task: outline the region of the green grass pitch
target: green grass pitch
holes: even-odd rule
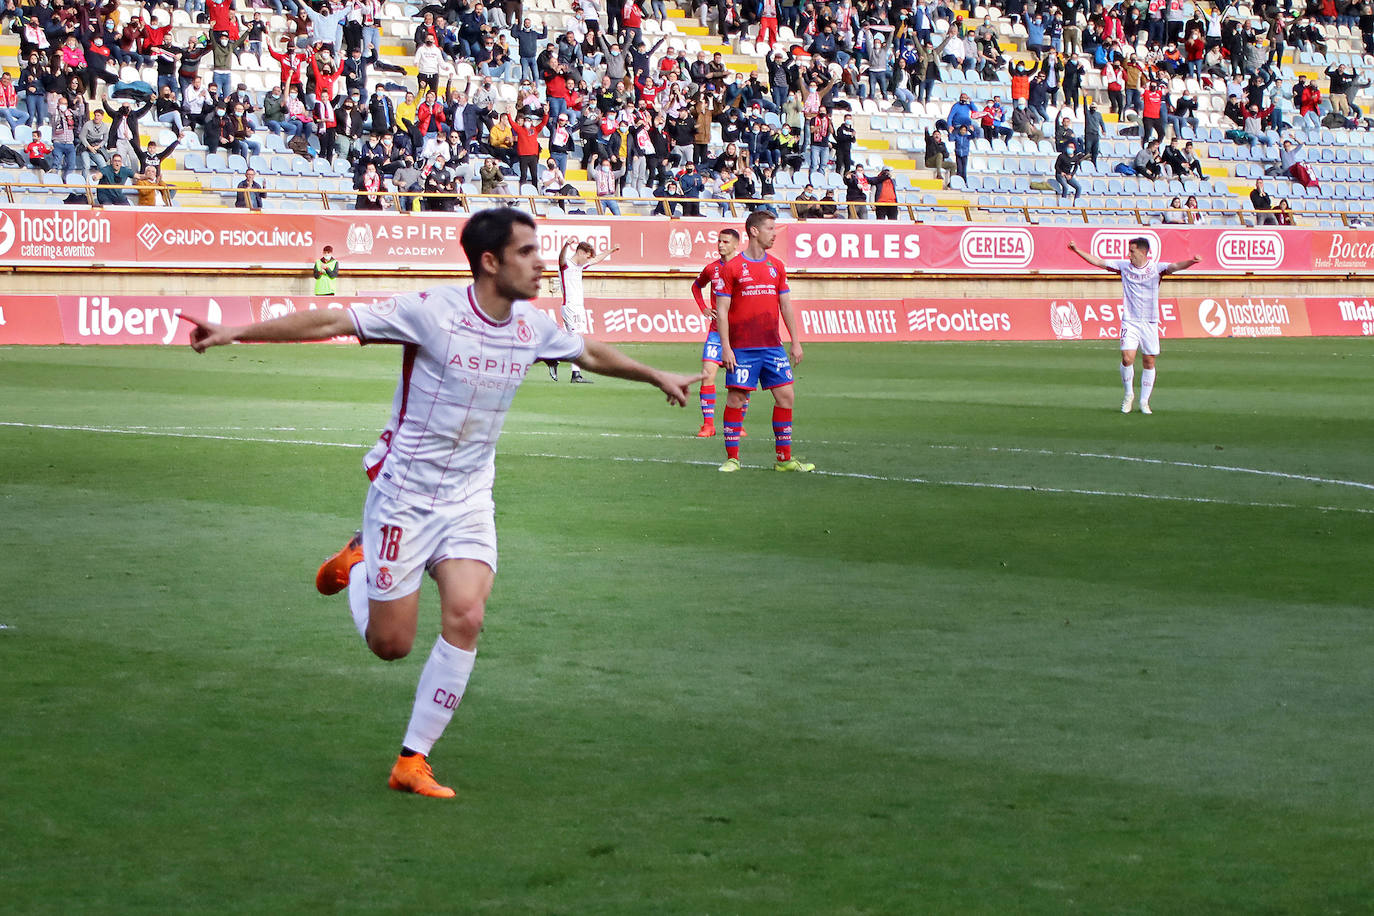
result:
[[[1112,344],[811,345],[798,373],[797,450],[825,474],[772,474],[768,397],[754,398],[742,474],[718,475],[722,441],[692,439],[699,417],[632,383],[555,384],[537,367],[516,400],[497,459],[501,566],[469,694],[431,760],[461,794],[455,803],[403,796],[384,787],[438,615],[428,582],[417,652],[391,664],[368,655],[341,599],[314,593],[313,570],[357,526],[364,488],[359,461],[385,419],[400,358],[395,347],[238,347],[209,354],[142,348],[0,349],[0,571],[0,910],[17,912],[964,913],[1370,913],[1374,905],[1374,340],[1171,342],[1161,362],[1154,417],[1123,416]],[[692,370],[697,347],[629,346],[638,358]]]

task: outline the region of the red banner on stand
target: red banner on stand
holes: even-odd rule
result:
[[[1115,340],[1119,335],[1120,300],[1065,299],[927,299],[826,301],[797,299],[792,302],[803,342],[1062,340]],[[337,297],[213,297],[60,296],[0,297],[0,344],[188,344],[191,325],[177,318],[184,312],[219,323],[243,324],[316,308],[343,308],[376,301],[377,296]],[[1366,299],[1279,297],[1162,299],[1161,336],[1168,338],[1374,336],[1374,301]],[[708,319],[685,300],[592,298],[586,303],[590,336],[610,342],[654,342],[701,343],[708,332]],[[558,302],[546,298],[535,303],[553,320],[559,321]]]
[[[1154,256],[1168,261],[1200,256],[1199,270],[1259,274],[1343,274],[1374,269],[1374,231],[1253,227],[1175,226],[1129,227],[914,224],[883,221],[818,220],[780,223],[774,252],[794,274],[810,271],[907,274],[928,271],[993,276],[1094,271],[1066,248],[1070,239],[1103,259],[1124,259],[1130,238],[1147,238]],[[336,211],[319,212],[222,210],[45,208],[0,207],[0,264],[83,267],[106,265],[305,268],[328,244],[346,267],[466,270],[460,236],[467,217],[455,214]],[[743,229],[743,219],[681,219],[575,216],[539,220],[538,239],[546,263],[553,266],[564,243],[585,240],[599,252],[620,248],[598,268],[608,271],[679,271],[691,275],[716,256],[716,241],[721,228]]]

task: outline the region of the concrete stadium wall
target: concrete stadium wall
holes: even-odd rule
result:
[[[196,270],[135,268],[66,270],[43,268],[0,268],[0,288],[13,295],[67,295],[76,291],[108,295],[189,296],[207,295],[308,296],[314,292],[309,270],[241,269]],[[865,275],[861,277],[817,273],[793,274],[793,288],[809,299],[897,299],[931,297],[1002,298],[1032,297],[1119,298],[1120,283],[1109,275],[1045,274],[929,275]],[[1204,274],[1192,271],[1166,279],[1168,294],[1181,297],[1333,296],[1370,296],[1369,279],[1351,275],[1331,277],[1295,276],[1238,276],[1233,273]],[[635,274],[588,274],[588,294],[610,299],[679,298],[690,301],[690,285],[697,273],[685,270]],[[341,296],[419,289],[450,282],[467,282],[467,273],[430,271],[353,270],[345,259],[337,287]],[[544,295],[555,297],[556,269],[546,276]],[[90,289],[94,277],[98,275],[98,290]]]

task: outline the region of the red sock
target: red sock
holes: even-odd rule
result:
[[[727,458],[738,459],[740,435],[743,418],[743,409],[731,407],[727,405],[724,409],[723,414],[724,436]]]
[[[787,461],[791,459],[792,409],[775,406],[773,410],[772,422],[775,438],[776,457],[778,461]]]

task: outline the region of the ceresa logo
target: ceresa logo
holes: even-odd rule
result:
[[[1205,332],[1214,337],[1223,336],[1226,332],[1229,324],[1225,307],[1214,299],[1203,299],[1198,306],[1198,316],[1199,322]]]
[[[1129,242],[1136,238],[1146,238],[1150,244],[1149,262],[1158,261],[1161,244],[1157,233],[1151,230],[1105,229],[1094,232],[1091,242],[1091,252],[1097,257],[1104,260],[1127,260],[1129,256]]]
[[[1282,236],[1278,232],[1266,231],[1228,231],[1220,234],[1216,247],[1216,256],[1222,267],[1246,269],[1263,269],[1279,267],[1283,259],[1284,249]]]
[[[1070,300],[1063,303],[1052,302],[1050,306],[1050,319],[1051,327],[1056,339],[1065,340],[1076,340],[1082,338],[1082,320],[1077,309]]]
[[[973,228],[964,230],[960,242],[960,253],[965,266],[974,267],[1020,268],[1029,265],[1034,251],[1033,237],[1028,229],[1009,227],[993,228]]]
[[[7,253],[13,245],[16,234],[14,224],[7,214],[0,212],[0,255]]]

